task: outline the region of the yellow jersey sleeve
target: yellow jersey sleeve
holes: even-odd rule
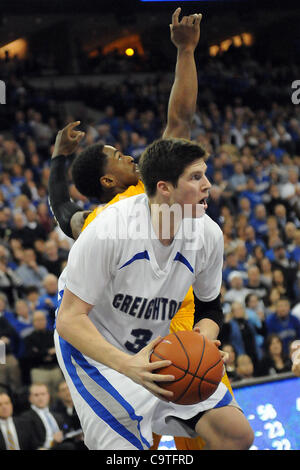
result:
[[[145,191],[144,185],[140,179],[136,186],[134,185],[130,186],[122,193],[118,194],[110,201],[106,204],[101,206],[99,206],[92,211],[85,220],[85,222],[83,226],[81,231],[83,231],[87,226],[91,222],[96,218],[98,214],[102,212],[105,208],[123,199],[124,199],[144,193]]]

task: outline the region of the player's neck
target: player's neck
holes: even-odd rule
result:
[[[167,202],[158,200],[157,198],[149,199],[150,216],[154,232],[159,240],[164,246],[168,246],[172,243],[175,236],[181,224],[182,220],[182,215],[181,211],[176,211],[173,206],[170,206]]]

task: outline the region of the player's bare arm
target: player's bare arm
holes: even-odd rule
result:
[[[70,201],[65,165],[65,157],[75,152],[79,144],[84,137],[85,133],[76,129],[80,125],[80,121],[70,123],[57,133],[55,144],[51,159],[51,167],[48,192],[49,192],[49,202],[55,217],[64,232],[72,238],[77,239],[80,233],[86,217],[91,212],[87,211],[82,211],[81,207],[75,203]]]
[[[172,397],[173,393],[162,389],[158,384],[159,382],[170,381],[174,380],[174,376],[156,374],[152,373],[157,369],[169,366],[171,362],[166,360],[153,363],[150,363],[149,358],[154,346],[162,339],[158,337],[155,339],[135,355],[130,355],[123,352],[105,340],[88,317],[88,314],[94,306],[85,302],[66,288],[64,292],[63,299],[57,316],[56,327],[58,334],[64,339],[85,355],[125,375],[134,381],[147,389],[156,396],[162,399],[167,399]]]
[[[295,340],[291,345],[291,349],[292,367],[292,372],[298,377],[300,377],[300,340]]]
[[[173,14],[172,19],[172,24],[170,25],[171,39],[173,43],[177,48],[177,60],[175,74],[175,79],[172,88],[169,101],[167,126],[163,134],[163,138],[174,137],[185,138],[189,139],[191,135],[191,127],[194,114],[195,114],[198,91],[198,80],[194,54],[200,38],[200,26],[202,15],[200,14],[185,16],[180,20],[179,17],[181,12],[181,8],[177,8]]]

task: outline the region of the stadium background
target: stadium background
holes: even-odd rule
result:
[[[12,395],[17,416],[28,407],[27,390],[32,380],[31,369],[56,369],[55,357],[51,357],[51,367],[41,352],[39,361],[33,362],[28,353],[28,338],[35,331],[33,312],[40,309],[46,314],[47,328],[51,333],[56,300],[55,281],[65,263],[72,241],[65,237],[55,223],[48,206],[47,191],[50,158],[57,131],[72,120],[80,120],[87,136],[82,146],[99,140],[116,146],[137,160],[147,144],[161,135],[166,122],[167,104],[174,74],[176,51],[170,40],[168,24],[175,8],[180,5],[184,14],[203,12],[200,43],[196,51],[199,86],[197,109],[193,126],[193,138],[207,146],[211,154],[208,164],[208,175],[213,184],[208,213],[223,229],[225,244],[223,299],[226,324],[221,336],[224,343],[234,346],[237,356],[248,354],[252,363],[246,372],[231,365],[228,371],[233,383],[290,371],[288,343],[293,338],[300,339],[300,283],[299,279],[300,225],[299,218],[300,116],[297,92],[300,70],[299,66],[300,38],[299,26],[300,10],[293,2],[237,1],[183,2],[93,1],[26,1],[2,0],[0,19],[0,78],[6,85],[6,104],[1,106],[0,121],[0,285],[1,337],[9,335],[10,345],[6,348],[12,375],[1,375],[2,388]],[[281,337],[287,336],[284,346],[283,368],[278,369],[267,352],[267,338],[274,327],[279,296],[289,298],[293,322],[292,337],[282,325]],[[94,201],[89,201],[77,192],[70,178],[69,185],[71,196],[85,209],[93,207]],[[259,300],[250,305],[244,305],[248,293],[256,294]],[[54,385],[51,398],[54,404],[56,394]],[[243,307],[232,304],[234,300],[240,300]],[[21,380],[15,380],[19,367]]]

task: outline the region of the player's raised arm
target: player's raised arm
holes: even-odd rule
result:
[[[177,48],[177,60],[175,73],[175,77],[170,96],[168,107],[168,111],[167,126],[163,134],[163,138],[174,137],[190,139],[191,134],[191,127],[194,114],[195,114],[198,91],[198,80],[194,54],[200,38],[200,23],[202,18],[202,14],[197,14],[185,16],[180,20],[179,16],[182,8],[177,8],[173,14],[170,28],[172,41]]]
[[[50,174],[48,186],[49,201],[53,214],[59,225],[65,234],[70,237],[76,239],[79,235],[86,216],[88,215],[88,211],[82,211],[81,207],[72,201],[71,201],[68,189],[68,185],[66,171],[66,156],[71,155],[76,149],[79,143],[85,135],[84,133],[75,129],[81,122],[77,121],[69,124],[59,131],[56,138],[54,149],[51,159],[50,166]]]

